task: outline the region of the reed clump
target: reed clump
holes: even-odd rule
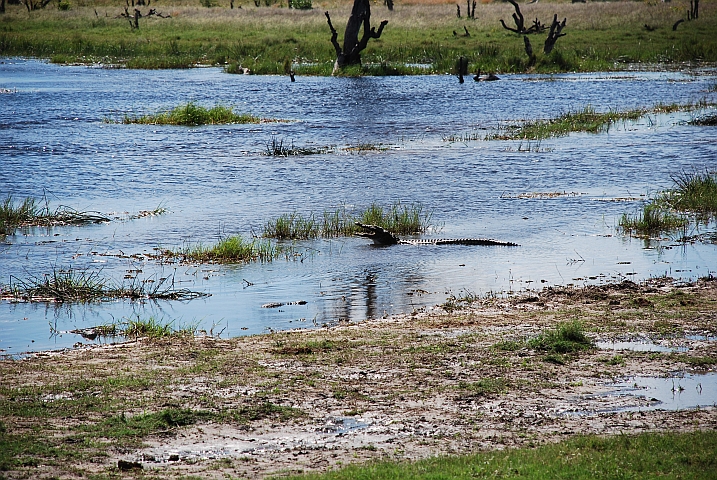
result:
[[[179,257],[184,261],[193,261],[205,263],[246,263],[255,261],[270,262],[282,256],[289,257],[295,254],[292,248],[276,244],[269,241],[258,239],[246,240],[240,235],[234,235],[222,239],[213,246],[205,246],[201,244],[190,246],[178,251],[165,250],[163,256]]]
[[[131,284],[116,284],[111,280],[101,276],[100,272],[74,269],[55,269],[51,274],[47,274],[40,277],[32,276],[26,279],[19,279],[12,277],[9,285],[0,289],[0,297],[8,299],[19,299],[32,302],[73,302],[80,303],[120,299],[185,300],[208,295],[207,294],[184,289],[175,289],[169,278],[149,281],[134,280]]]
[[[649,202],[643,205],[642,210],[634,215],[624,213],[618,222],[623,231],[636,236],[651,236],[683,228],[689,223],[685,217],[677,215],[671,211],[668,206],[661,203]]]
[[[675,187],[664,194],[663,200],[673,208],[680,211],[712,216],[717,215],[717,173],[703,172],[705,173],[687,172],[683,172],[673,177]]]
[[[77,334],[89,340],[95,340],[96,338],[133,337],[135,338],[142,337],[155,339],[160,338],[182,336],[195,336],[199,330],[199,323],[187,324],[176,326],[174,320],[168,322],[151,316],[146,319],[141,318],[138,316],[131,318],[127,318],[107,324],[99,325],[87,328],[76,329],[69,332]]]
[[[331,211],[325,211],[319,216],[313,213],[306,215],[296,212],[285,214],[267,222],[263,227],[262,237],[285,240],[290,239],[310,239],[322,237],[327,238],[353,235],[359,231],[356,222],[380,226],[397,235],[410,235],[424,233],[431,227],[432,212],[425,212],[422,204],[404,204],[397,202],[387,208],[374,203],[367,208],[356,212],[350,212],[344,207]]]
[[[175,125],[182,126],[197,126],[204,125],[261,123],[262,119],[252,115],[235,113],[232,107],[220,105],[208,108],[190,102],[175,108],[155,114],[136,117],[125,116],[122,123],[127,124]]]
[[[331,149],[328,147],[298,147],[293,144],[293,140],[290,145],[284,143],[284,139],[280,140],[275,137],[272,137],[271,141],[266,144],[265,154],[268,156],[276,156],[283,157],[296,156],[315,155],[328,153]]]
[[[658,194],[643,205],[642,210],[635,215],[623,214],[618,225],[626,232],[638,236],[649,236],[686,228],[692,219],[695,223],[708,222],[717,215],[717,174],[709,172],[683,172],[672,177],[674,184],[672,188]]]
[[[16,202],[12,195],[8,195],[0,203],[0,233],[11,234],[17,227],[36,226],[54,226],[89,223],[97,223],[111,221],[108,217],[95,212],[81,212],[67,206],[60,206],[51,211],[48,201],[42,202],[32,197],[28,197],[20,201]]]

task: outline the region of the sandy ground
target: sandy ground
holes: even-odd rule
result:
[[[288,419],[271,415],[246,422],[201,423],[148,436],[141,448],[128,450],[107,444],[107,456],[73,465],[40,466],[38,474],[68,478],[87,473],[116,473],[118,459],[141,463],[144,473],[168,479],[183,474],[208,478],[245,477],[254,478],[328,469],[373,459],[413,460],[432,456],[556,442],[579,434],[607,435],[656,431],[685,431],[717,428],[717,281],[703,281],[689,285],[677,285],[665,278],[640,285],[629,283],[581,289],[552,289],[519,298],[451,302],[441,307],[363,323],[226,340],[209,338],[157,341],[140,340],[117,345],[41,354],[21,361],[2,361],[2,373],[9,385],[55,385],[68,374],[106,377],[109,372],[151,372],[159,387],[112,393],[126,396],[127,416],[172,407],[225,411],[268,402],[302,412]],[[560,322],[580,320],[591,338],[601,347],[573,354],[556,355],[532,349],[524,342]],[[70,427],[77,418],[54,419],[57,432]],[[28,470],[8,472],[10,478],[28,477]],[[16,425],[10,417],[5,425]]]

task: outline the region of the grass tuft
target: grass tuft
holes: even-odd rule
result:
[[[666,200],[670,205],[674,209],[685,212],[690,212],[713,215],[717,215],[717,174],[708,172],[702,173],[688,173],[684,172],[671,178],[675,184],[675,188],[667,192],[666,196]]]
[[[272,140],[266,144],[265,154],[269,156],[277,156],[282,157],[311,155],[324,154],[331,150],[327,147],[295,147],[292,141],[291,146],[285,146],[283,140],[279,140],[275,137],[272,137]]]
[[[578,352],[584,350],[593,348],[594,344],[592,340],[585,335],[582,323],[578,321],[559,323],[554,329],[548,331],[529,341],[528,344],[531,348],[552,354],[562,354]]]
[[[34,302],[82,302],[105,301],[123,298],[135,300],[142,299],[165,300],[186,300],[208,295],[203,293],[182,289],[175,289],[169,277],[152,282],[134,281],[130,284],[115,284],[109,279],[100,276],[100,272],[92,272],[84,270],[70,269],[64,270],[55,270],[50,274],[21,280],[13,277],[9,286],[0,288],[0,298],[15,299],[21,299]]]
[[[225,124],[236,124],[261,123],[261,119],[249,114],[239,114],[234,112],[232,107],[228,107],[221,105],[217,105],[211,108],[200,106],[190,102],[184,105],[178,106],[170,110],[151,115],[147,115],[139,117],[131,117],[126,115],[121,123],[128,124],[176,125],[183,126],[191,126]]]
[[[177,251],[165,250],[160,254],[167,257],[181,257],[183,261],[194,261],[206,263],[246,263],[254,261],[269,262],[282,256],[289,257],[296,254],[293,249],[260,239],[245,240],[239,234],[221,239],[217,244],[208,247],[200,244]]]
[[[708,221],[717,215],[717,174],[708,172],[700,173],[692,173],[684,172],[672,177],[674,184],[673,188],[659,194],[644,204],[642,212],[634,216],[624,213],[619,222],[620,228],[625,232],[639,236],[649,236],[685,228],[690,222],[688,215],[694,216],[696,221]]]
[[[639,236],[647,236],[656,235],[662,232],[671,231],[685,227],[688,223],[686,218],[676,215],[663,205],[649,202],[643,205],[642,211],[633,216],[626,213],[623,214],[619,222],[620,228],[625,232]]]
[[[76,225],[90,223],[108,222],[110,219],[95,212],[81,212],[66,206],[60,206],[54,210],[50,209],[48,202],[40,203],[36,198],[28,197],[17,203],[12,196],[8,195],[0,204],[0,233],[11,234],[17,227],[34,226],[43,226]]]
[[[425,212],[421,204],[413,204],[405,205],[397,201],[390,207],[386,208],[374,203],[364,210],[359,211],[354,214],[350,213],[343,207],[331,212],[325,211],[319,219],[314,213],[305,216],[296,212],[285,214],[267,222],[264,227],[262,236],[266,238],[287,239],[309,239],[323,237],[351,236],[358,231],[355,221],[380,226],[395,234],[402,235],[410,235],[426,232],[431,226],[432,213]]]

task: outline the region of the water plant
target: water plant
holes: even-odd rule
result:
[[[685,227],[689,223],[685,217],[674,214],[669,208],[661,202],[659,203],[648,202],[643,205],[642,210],[634,215],[624,213],[618,223],[620,228],[625,232],[636,235],[643,236],[647,236],[656,235],[662,232],[671,231]]]
[[[431,226],[432,212],[425,212],[421,204],[404,204],[397,202],[386,208],[373,202],[368,208],[355,212],[349,212],[344,206],[333,211],[325,211],[319,218],[313,213],[306,215],[296,212],[281,215],[274,219],[266,222],[263,229],[262,236],[266,238],[289,239],[308,239],[321,237],[325,238],[354,235],[358,230],[355,222],[378,225],[398,235],[408,235],[426,232]]]
[[[605,112],[598,112],[591,106],[587,106],[580,110],[564,113],[553,119],[529,121],[514,125],[501,126],[495,131],[486,135],[484,140],[542,140],[547,138],[564,136],[574,132],[602,133],[609,130],[611,126],[621,121],[633,121],[651,113],[656,114],[672,113],[678,111],[691,111],[709,106],[709,102],[701,101],[696,103],[678,104],[658,104],[650,108],[640,108],[622,111],[612,110]]]
[[[296,147],[292,142],[290,146],[284,144],[284,140],[278,140],[276,137],[272,137],[271,141],[266,144],[265,154],[269,156],[276,156],[285,157],[292,156],[324,154],[330,151],[329,147]]]
[[[276,244],[269,241],[259,239],[245,240],[240,234],[223,238],[217,243],[211,246],[206,246],[199,244],[176,251],[166,250],[162,252],[162,256],[173,257],[181,257],[183,261],[194,261],[206,263],[245,263],[253,261],[269,262],[282,256],[289,257],[295,254],[292,248]]]
[[[232,107],[218,105],[208,108],[198,105],[193,102],[188,102],[187,104],[181,105],[168,110],[163,111],[153,114],[136,117],[125,115],[122,121],[125,124],[179,125],[182,126],[196,126],[203,125],[259,123],[263,120],[253,115],[235,113]]]
[[[34,197],[27,197],[17,203],[11,194],[0,202],[0,232],[4,231],[8,234],[18,227],[29,226],[53,226],[75,224],[108,222],[109,218],[96,212],[81,212],[67,206],[60,206],[51,211],[49,204],[46,200],[42,203]]]
[[[692,172],[683,172],[672,177],[675,187],[665,193],[665,201],[674,209],[685,212],[691,212],[715,215],[717,212],[717,173],[707,172],[702,173]]]
[[[619,222],[619,227],[625,232],[640,236],[648,236],[686,228],[692,219],[697,222],[708,221],[717,215],[717,174],[706,171],[702,173],[696,172],[683,172],[672,177],[673,187],[656,195],[644,204],[641,211],[634,215],[623,214]]]
[[[206,294],[185,289],[175,289],[169,277],[149,282],[135,279],[129,284],[116,284],[111,280],[101,276],[99,271],[92,271],[68,268],[70,269],[54,269],[52,273],[40,277],[32,276],[24,280],[12,277],[9,285],[0,289],[2,298],[19,298],[27,301],[70,302],[88,302],[109,300],[123,298],[127,299],[182,300],[205,296]]]

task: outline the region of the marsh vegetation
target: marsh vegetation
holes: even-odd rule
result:
[[[41,201],[35,198],[28,197],[18,202],[9,194],[0,203],[0,234],[12,234],[18,227],[41,226],[58,226],[63,225],[108,222],[109,218],[96,212],[81,212],[70,207],[61,205],[52,210],[47,200]]]
[[[555,118],[546,120],[528,121],[518,125],[511,125],[501,128],[498,132],[486,134],[484,140],[542,140],[547,138],[564,136],[575,132],[602,133],[607,131],[618,122],[633,121],[650,114],[658,114],[671,113],[679,111],[690,111],[711,106],[705,100],[694,104],[679,105],[675,104],[667,105],[660,104],[650,108],[644,108],[621,111],[613,110],[606,112],[597,112],[593,106],[587,106],[580,110],[565,113]]]
[[[259,123],[263,120],[250,114],[241,114],[233,112],[233,107],[218,105],[208,108],[198,105],[193,102],[188,102],[187,104],[178,106],[168,110],[153,114],[136,117],[125,115],[122,121],[125,124],[175,125],[184,126],[198,126],[203,125]]]
[[[265,223],[262,236],[268,238],[285,239],[309,239],[322,237],[326,238],[355,235],[360,229],[355,222],[380,226],[397,235],[411,235],[424,233],[434,226],[432,222],[432,213],[425,210],[421,204],[404,204],[397,202],[389,207],[384,207],[375,203],[363,210],[351,211],[346,206],[330,211],[325,211],[320,215],[312,213],[306,215],[296,212],[282,215]]]
[[[172,277],[156,279],[134,280],[130,283],[118,284],[108,278],[103,277],[99,271],[69,269],[56,269],[51,273],[39,277],[31,276],[25,279],[11,278],[9,284],[0,288],[1,298],[5,299],[38,302],[87,302],[106,301],[119,299],[184,300],[207,295],[206,294],[185,289],[176,289]]]
[[[160,251],[160,257],[176,258],[183,262],[220,263],[270,262],[281,257],[292,258],[299,254],[292,247],[277,244],[267,240],[257,239],[246,240],[240,235],[231,235],[223,238],[213,245],[205,245],[201,244],[191,245],[176,250],[166,249]]]
[[[626,213],[620,218],[619,225],[625,232],[640,236],[649,236],[658,235],[663,232],[673,232],[685,228],[691,223],[707,223],[714,219],[717,214],[717,174],[705,170],[705,172],[683,172],[672,177],[673,187],[656,195],[645,203],[640,211],[633,215]]]

